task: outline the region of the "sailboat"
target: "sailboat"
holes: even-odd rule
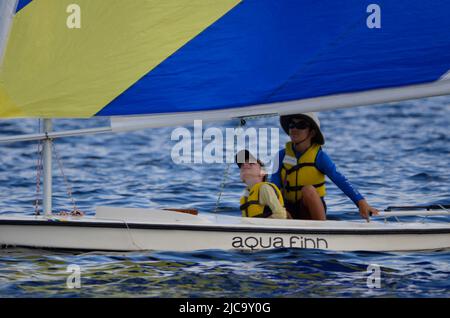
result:
[[[10,246],[113,251],[228,249],[309,248],[335,250],[400,251],[441,249],[450,248],[450,224],[445,222],[434,223],[392,222],[280,220],[238,217],[209,213],[195,215],[172,210],[98,206],[94,216],[61,216],[54,213],[52,206],[52,141],[58,138],[191,124],[195,119],[206,122],[339,109],[450,94],[450,3],[445,1],[399,0],[379,0],[371,4],[365,1],[215,0],[135,0],[131,1],[73,0],[0,0],[0,119],[42,118],[43,130],[35,134],[0,137],[0,142],[39,141],[43,143],[43,215],[0,214],[0,245]],[[110,119],[108,127],[53,132],[52,118],[90,118],[101,115]],[[448,206],[428,206],[418,210],[402,209],[380,213],[385,217],[404,215],[449,215]]]

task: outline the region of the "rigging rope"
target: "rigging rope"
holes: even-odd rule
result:
[[[62,161],[57,150],[56,144],[53,140],[52,145],[58,165],[66,187],[66,191],[72,204],[73,208],[73,209],[70,213],[77,215],[80,215],[85,214],[79,210],[78,209],[74,198],[72,194],[72,188],[70,185],[64,172]],[[63,215],[64,211],[60,213]]]
[[[227,164],[224,173],[224,175],[219,189],[218,197],[216,203],[215,210],[214,208],[214,213],[217,213],[220,205],[221,198],[223,194],[228,177],[230,166],[233,164],[230,162],[228,163]],[[238,130],[238,134],[242,133],[241,132],[241,128],[246,125],[246,120],[242,118],[241,117],[239,124],[237,128]]]

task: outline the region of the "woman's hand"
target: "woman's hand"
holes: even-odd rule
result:
[[[367,219],[365,220],[370,221],[370,216],[373,215],[378,215],[379,213],[379,211],[368,204],[366,200],[363,199],[363,200],[358,201],[358,205],[360,214],[362,218]]]

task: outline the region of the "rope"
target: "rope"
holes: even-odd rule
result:
[[[229,173],[229,169],[231,165],[231,163],[227,163],[227,164],[222,181],[221,186],[220,184],[220,189],[216,203],[215,210],[214,208],[214,213],[217,213],[218,211],[222,195],[224,191],[225,185],[227,181]]]
[[[146,250],[140,246],[135,242],[130,229],[127,222],[124,219],[123,222],[125,225],[127,229],[127,234],[128,234],[132,244],[136,247],[137,247],[138,250]]]
[[[221,184],[219,188],[218,199],[217,197],[216,205],[214,211],[214,213],[217,213],[219,209],[221,198],[223,194],[225,187],[229,174],[229,170],[232,163],[227,163],[222,180]],[[241,128],[246,125],[246,120],[242,118],[241,118],[237,129]]]
[[[84,213],[78,210],[75,200],[72,194],[72,189],[70,185],[64,172],[62,161],[57,150],[56,144],[53,140],[52,145],[57,161],[58,165],[66,187],[66,191],[72,204],[73,208],[72,213],[79,214],[84,214]]]

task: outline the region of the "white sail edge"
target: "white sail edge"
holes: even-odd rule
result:
[[[446,80],[450,80],[450,70],[449,70],[443,75],[442,75],[440,79],[441,81]]]
[[[7,45],[12,23],[18,3],[18,0],[1,0],[0,3],[0,68],[1,68]]]
[[[136,116],[123,116],[111,117],[111,127],[113,132],[121,132],[153,128],[172,126],[179,126],[189,124],[193,124],[194,120],[202,120],[203,122],[222,121],[238,118],[242,118],[260,115],[284,115],[307,112],[315,112],[354,107],[396,102],[406,100],[437,96],[450,95],[450,70],[437,81],[430,83],[404,86],[400,87],[371,90],[353,93],[338,94],[315,98],[292,101],[218,110],[191,112],[183,112],[164,114]]]

